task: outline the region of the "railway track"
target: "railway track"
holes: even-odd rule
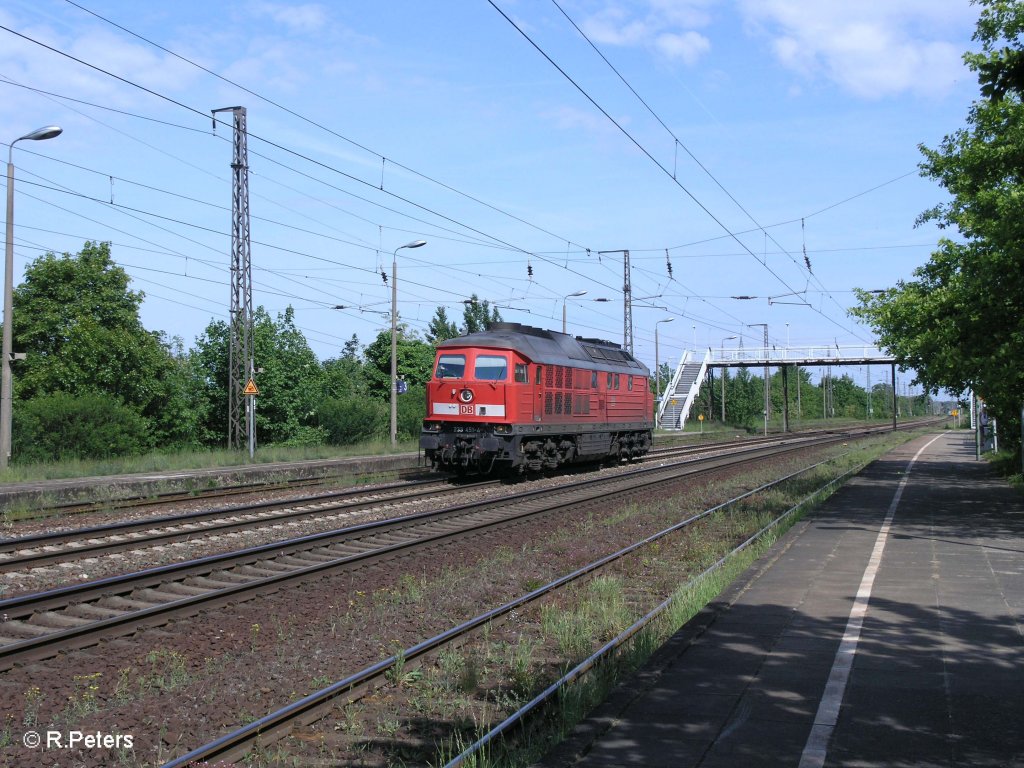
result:
[[[377,506],[406,502],[463,491],[466,486],[452,486],[445,480],[431,479],[369,490],[356,489],[198,511],[177,515],[162,516],[0,540],[0,573],[18,571],[71,560],[125,551],[274,525],[316,516],[340,516]],[[498,481],[487,481],[492,485]]]
[[[374,507],[445,496],[465,491],[466,484],[452,486],[449,479],[434,477],[371,489],[358,488],[132,520],[0,540],[0,575],[66,562],[181,542],[197,541],[207,537],[283,525],[310,518],[338,518]],[[655,450],[642,460],[644,464],[689,456],[708,457],[764,446],[809,439],[809,434],[785,437],[776,436],[698,445],[674,446]],[[484,478],[471,482],[473,490],[498,484],[501,480]]]
[[[815,464],[705,510],[575,570],[497,607],[486,611],[440,633],[422,640],[399,652],[218,737],[214,740],[166,763],[163,768],[184,768],[202,761],[242,761],[256,745],[265,748],[351,704],[373,690],[394,681],[388,677],[399,665],[404,671],[421,659],[434,656],[447,647],[460,644],[480,628],[501,621],[533,602],[606,568],[614,563],[687,528],[721,510],[727,509],[749,497],[772,488],[819,466]],[[579,678],[606,657],[613,655],[616,648],[625,644],[650,621],[671,605],[671,599],[665,599],[652,609],[639,595],[637,604],[639,619],[616,637],[573,668],[571,672],[527,703],[448,764],[452,766],[462,763],[464,757],[557,696],[565,682]],[[720,559],[704,569],[688,576],[691,584],[720,568],[732,555],[746,548],[800,508],[805,502],[800,502],[761,528],[734,541]],[[319,735],[322,745],[325,730],[304,732],[306,736]],[[307,740],[300,737],[297,742],[301,746]],[[301,752],[291,758],[301,760]]]
[[[314,517],[337,517],[378,506],[444,496],[465,491],[467,484],[452,486],[447,478],[433,477],[369,490],[359,488],[168,515],[4,539],[0,539],[0,573],[8,573],[80,559],[151,547],[282,524]],[[670,447],[651,452],[646,462],[696,455],[711,455],[757,445],[779,443],[779,437],[704,445]],[[500,480],[484,478],[470,482],[473,490],[498,484]]]
[[[780,444],[750,446],[730,454],[701,460],[642,467],[621,474],[587,478],[553,489],[526,490],[507,496],[292,539],[0,601],[0,669],[33,659],[50,657],[64,650],[91,645],[103,638],[132,633],[136,629],[275,590],[306,580],[359,567],[425,547],[434,547],[462,536],[479,535],[503,526],[524,524],[538,515],[587,504],[607,505],[610,500],[634,495],[656,486],[688,481],[695,474],[850,438],[845,434],[802,438]]]

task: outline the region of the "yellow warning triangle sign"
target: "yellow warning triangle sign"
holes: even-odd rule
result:
[[[250,395],[259,395],[260,393],[253,379],[251,377],[243,390],[243,395],[249,396]]]

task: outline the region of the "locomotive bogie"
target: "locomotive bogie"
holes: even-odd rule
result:
[[[652,403],[646,367],[616,345],[517,325],[493,323],[488,331],[449,340],[439,345],[433,377],[427,388],[427,412],[420,444],[433,467],[467,473],[535,472],[586,461],[633,460],[650,449]]]

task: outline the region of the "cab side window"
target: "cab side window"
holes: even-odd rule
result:
[[[518,383],[528,383],[528,374],[527,365],[525,364],[515,363],[514,381]]]
[[[542,380],[543,376],[543,366],[539,365],[535,367],[535,383],[537,386],[541,385]]]

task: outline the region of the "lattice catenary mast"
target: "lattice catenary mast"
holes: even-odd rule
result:
[[[624,349],[631,354],[633,353],[633,332],[632,309],[631,282],[630,254],[628,250],[603,250],[598,252],[599,254],[618,253],[623,254],[624,268],[624,285],[623,289],[624,299],[624,317],[623,344]]]
[[[215,132],[217,112],[233,112],[232,203],[231,286],[228,356],[229,379],[228,384],[228,448],[243,448],[248,440],[251,453],[254,446],[254,420],[251,405],[254,399],[243,396],[243,389],[254,371],[252,321],[252,294],[247,149],[246,109],[240,106],[212,110]]]

